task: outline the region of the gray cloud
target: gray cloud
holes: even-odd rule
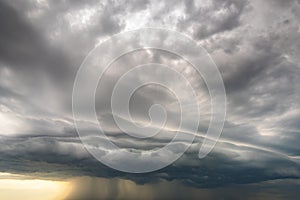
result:
[[[33,1],[5,1],[0,3],[0,120],[0,170],[5,172],[37,174],[41,176],[58,177],[89,176],[127,179],[135,181],[138,185],[162,180],[176,181],[192,187],[211,188],[233,184],[243,184],[256,183],[258,188],[261,181],[271,181],[265,187],[269,188],[283,187],[280,183],[274,187],[272,180],[276,179],[299,178],[300,174],[299,158],[300,154],[299,144],[300,94],[298,86],[300,80],[299,52],[299,28],[300,6],[299,1],[250,1],[220,0],[198,2],[190,1],[180,2],[140,1],[112,2],[86,1]],[[204,115],[195,143],[182,158],[167,168],[149,174],[135,175],[117,172],[101,164],[89,155],[80,142],[74,127],[71,114],[71,100],[72,86],[76,72],[83,59],[96,42],[106,39],[109,35],[144,26],[158,26],[164,28],[171,28],[188,34],[208,50],[218,65],[224,79],[228,100],[228,112],[223,134],[213,152],[202,161],[197,158],[198,150],[207,127],[209,104],[207,93],[202,81],[195,77],[192,72],[184,72],[185,66],[181,63],[183,73],[190,78],[200,91]],[[125,149],[153,149],[161,146],[170,140],[172,132],[166,131],[160,136],[149,140],[133,139],[118,130],[112,119],[107,99],[101,98],[101,94],[109,94],[117,75],[131,64],[142,62],[146,58],[146,54],[141,53],[129,58],[124,58],[115,67],[117,73],[110,71],[105,86],[101,92],[97,104],[99,120],[104,123],[107,134],[115,143]],[[137,92],[135,114],[145,121],[146,108],[142,107],[158,100],[166,103],[171,113],[176,114],[174,106],[167,104],[175,98],[157,88],[151,91],[156,95],[149,95],[145,92]],[[171,59],[162,53],[154,56],[154,60],[169,63]],[[89,138],[95,135],[94,126],[87,123],[85,129]],[[262,191],[250,186],[250,193]],[[290,197],[285,187],[283,198]],[[225,192],[228,198],[239,198]],[[210,193],[204,192],[210,197],[219,198]],[[169,123],[174,125],[176,120],[172,118]],[[185,145],[184,141],[180,141],[180,145]],[[274,198],[283,196],[274,194]],[[181,84],[173,81],[175,86]],[[108,150],[102,147],[105,154]]]
[[[273,199],[293,199],[297,198],[298,192],[295,192],[296,187],[300,184],[298,180],[285,180],[271,181],[254,184],[240,185],[234,185],[220,188],[208,189],[199,189],[184,186],[175,181],[169,182],[164,181],[153,184],[137,185],[129,181],[125,181],[121,179],[115,179],[111,180],[103,179],[93,179],[88,177],[84,177],[74,180],[72,192],[66,199],[107,199],[111,198],[118,199],[134,199],[141,198],[149,200],[158,199],[199,199],[199,197],[206,199],[263,199],[267,197]]]
[[[187,15],[186,19],[179,22],[179,27],[185,28],[190,26],[192,30],[192,33],[196,39],[202,39],[213,35],[219,33],[226,31],[232,30],[240,25],[240,16],[247,5],[247,1],[237,1],[233,0],[223,1],[216,0],[211,2],[206,2],[208,5],[197,4],[193,1],[185,1],[185,7]]]

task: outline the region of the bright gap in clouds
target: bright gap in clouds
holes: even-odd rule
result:
[[[12,199],[12,200],[16,199],[29,200],[58,200],[64,198],[68,194],[69,188],[69,183],[64,181],[41,180],[39,179],[30,179],[23,175],[17,175],[5,173],[0,173],[0,199],[7,200]]]
[[[1,107],[0,110],[0,131],[2,134],[3,135],[8,135],[17,133],[18,131],[22,129],[22,124],[20,120],[17,117],[10,113],[6,113],[1,111]]]

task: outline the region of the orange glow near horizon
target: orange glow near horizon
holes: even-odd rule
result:
[[[60,200],[65,198],[69,191],[70,183],[65,181],[53,181],[49,180],[31,179],[25,176],[5,173],[0,173],[0,199],[7,200],[20,200],[18,199],[27,200]]]

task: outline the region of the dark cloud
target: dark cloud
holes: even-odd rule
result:
[[[199,189],[191,187],[186,187],[176,181],[170,182],[163,181],[155,184],[137,185],[131,182],[120,179],[106,180],[108,179],[93,179],[88,177],[85,177],[74,180],[72,191],[66,199],[109,199],[113,197],[115,199],[136,199],[141,198],[149,200],[158,199],[199,199],[199,197],[206,199],[263,199],[267,197],[271,199],[295,199],[299,194],[296,188],[300,185],[298,180],[285,180],[271,181],[254,184],[236,185],[232,185],[225,187],[210,189]]]
[[[198,161],[198,145],[194,145],[182,158],[170,166],[155,172],[144,174],[129,174],[115,171],[101,164],[90,155],[86,151],[78,138],[67,132],[63,135],[59,136],[43,136],[1,137],[1,162],[0,167],[2,172],[18,173],[22,173],[45,177],[50,176],[57,179],[68,178],[75,176],[84,176],[128,179],[140,184],[156,182],[162,179],[170,181],[176,180],[186,185],[203,188],[225,186],[229,184],[241,184],[261,182],[267,180],[293,178],[300,178],[300,167],[297,163],[282,155],[268,151],[256,148],[233,144],[226,142],[220,142],[209,156],[202,160]],[[120,140],[120,135],[112,136],[112,141],[116,141]]]
[[[3,2],[1,2],[0,7],[1,11],[0,22],[1,29],[0,34],[0,57],[1,61],[8,65],[13,69],[22,71],[22,73],[30,73],[41,70],[45,71],[51,75],[54,79],[58,79],[66,78],[70,74],[69,67],[68,59],[62,55],[58,49],[52,48],[38,31],[29,23],[24,19],[24,15],[16,11],[15,9]]]
[[[180,199],[184,193],[192,199],[201,195],[213,199],[239,199],[244,195],[259,199],[267,196],[271,198],[295,198],[297,192],[298,180],[290,181],[289,178],[300,179],[299,155],[300,107],[299,103],[300,93],[298,86],[300,75],[299,59],[300,47],[299,26],[300,6],[299,1],[239,1],[235,0],[193,1],[128,1],[124,2],[114,1],[105,2],[76,0],[60,1],[0,1],[0,172],[21,173],[51,178],[68,178],[77,176],[103,177],[114,180],[108,184],[108,196],[114,196],[119,190],[119,179],[132,180],[135,189],[146,184],[150,192],[157,191],[167,199]],[[105,40],[109,35],[144,26],[151,26],[174,29],[190,35],[209,51],[219,67],[224,79],[228,99],[227,117],[223,133],[218,144],[206,158],[199,160],[197,156],[209,119],[206,115],[209,109],[207,92],[193,72],[185,72],[186,65],[180,63],[182,73],[191,78],[201,93],[202,109],[205,113],[197,134],[196,143],[177,161],[168,167],[152,173],[135,175],[118,172],[103,165],[93,158],[82,145],[75,130],[71,113],[71,102],[72,86],[77,69],[84,58],[97,42]],[[99,101],[97,105],[99,121],[103,123],[108,136],[114,143],[127,150],[145,150],[154,149],[166,144],[174,133],[170,131],[163,132],[160,136],[147,140],[131,138],[123,133],[116,127],[109,109],[110,103],[99,94]],[[167,103],[175,101],[174,97],[157,88],[148,88],[148,95],[142,92],[137,92],[134,100],[136,116],[143,118],[150,105],[157,100]],[[82,182],[88,186],[73,194],[81,198],[92,199],[98,195],[96,187],[102,180],[88,178]],[[131,64],[141,63],[146,60],[145,53],[136,53],[135,57],[120,59],[115,68],[118,73]],[[101,94],[109,94],[117,77],[112,69]],[[88,123],[83,128],[87,134],[87,138],[95,136],[95,127]],[[175,182],[176,186],[183,188],[174,193],[173,186],[157,185],[161,180]],[[167,63],[171,60],[160,52],[153,60]],[[171,149],[175,152],[186,145],[184,141],[179,141],[180,145]],[[169,111],[174,114],[176,110],[172,104]],[[100,145],[105,154],[110,150]],[[252,184],[244,187],[235,184]],[[215,188],[207,191],[198,188]],[[160,186],[169,192],[161,192]],[[153,200],[162,197],[153,195]],[[224,190],[216,187],[230,187]],[[180,85],[175,80],[173,85]]]

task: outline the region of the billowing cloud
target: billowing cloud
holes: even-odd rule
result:
[[[277,179],[300,178],[300,149],[298,143],[300,136],[300,91],[298,85],[300,78],[299,54],[300,32],[299,22],[300,14],[300,2],[272,0],[266,1],[238,1],[234,0],[194,1],[94,1],[55,1],[51,0],[35,1],[22,1],[15,0],[0,2],[0,171],[15,173],[26,173],[40,176],[61,177],[88,176],[129,179],[138,185],[163,180],[179,182],[192,187],[204,188],[238,184],[255,183]],[[189,67],[184,63],[177,63],[178,69],[190,79],[199,91],[203,116],[194,144],[178,161],[164,169],[148,174],[135,175],[117,172],[99,163],[83,147],[74,128],[71,110],[72,85],[77,71],[85,56],[97,43],[105,40],[111,35],[124,31],[147,26],[173,29],[185,33],[207,49],[217,64],[223,77],[228,101],[227,116],[222,136],[213,151],[203,160],[197,159],[198,151],[208,125],[210,104],[205,84],[190,71],[184,71]],[[104,88],[99,88],[96,105],[99,121],[101,121],[109,138],[125,150],[140,149],[154,149],[162,146],[170,140],[172,133],[169,128],[159,136],[148,140],[134,139],[121,132],[116,126],[110,112],[109,95],[117,78],[128,66],[141,62],[149,56],[149,52],[140,52],[131,57],[122,57],[108,73]],[[177,114],[176,98],[161,88],[151,87],[136,93],[133,99],[135,106],[133,113],[136,118],[144,123],[148,121],[147,109],[158,100],[167,107],[170,114]],[[179,61],[161,52],[151,54],[154,60],[167,64]],[[83,128],[91,138],[95,133],[95,125],[87,123]],[[103,152],[117,157],[119,152],[112,152],[100,145]],[[175,116],[168,121],[170,127],[175,126],[178,120]],[[180,83],[170,79],[176,86],[180,87]],[[180,150],[173,148],[174,153]],[[182,141],[181,146],[187,145]]]

